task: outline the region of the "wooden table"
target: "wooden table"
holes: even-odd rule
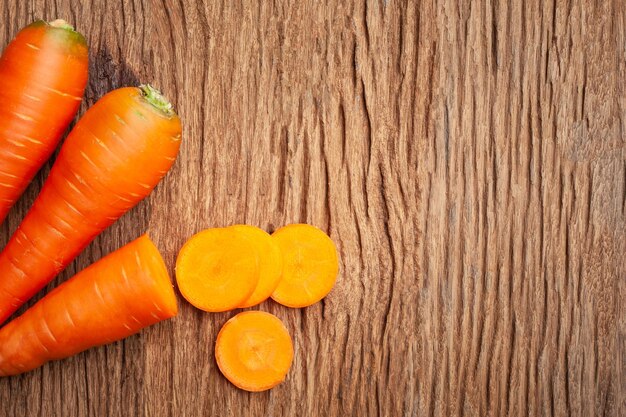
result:
[[[76,0],[3,1],[1,46],[34,18],[66,18],[87,36],[91,49],[90,81],[81,113],[104,93],[119,86],[151,82],[172,99],[184,123],[184,141],[176,166],[151,196],[96,239],[47,290],[146,231],[154,238],[172,271],[177,251],[191,234],[207,227],[246,222],[270,230],[291,222],[308,222],[328,231],[340,249],[342,275],[328,299],[307,309],[292,310],[267,301],[259,308],[280,316],[294,338],[296,357],[286,383],[266,393],[252,394],[236,389],[221,376],[214,361],[213,346],[219,327],[235,313],[207,314],[194,309],[180,297],[181,315],[124,341],[48,365],[27,375],[0,380],[0,416],[347,416],[498,415],[565,416],[626,415],[626,371],[626,153],[625,48],[626,2],[598,1],[421,2],[379,1],[163,1],[83,2]],[[30,206],[50,168],[48,162],[0,230],[0,244],[4,244]]]

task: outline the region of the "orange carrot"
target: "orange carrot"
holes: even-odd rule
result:
[[[333,242],[327,235],[316,227],[305,224],[293,224],[281,228],[275,231],[272,236],[280,248],[283,254],[284,265],[282,279],[272,295],[273,299],[279,303],[289,307],[306,307],[319,301],[329,293],[335,284],[339,268],[337,251]]]
[[[49,361],[68,357],[92,347],[110,343],[127,337],[150,325],[177,315],[176,297],[166,267],[158,250],[148,237],[144,235],[95,263],[52,291],[22,315],[0,329],[0,376],[15,375],[32,370]]]
[[[266,232],[258,227],[246,225],[235,225],[231,227],[246,235],[254,242],[260,255],[259,266],[259,280],[254,291],[239,307],[244,308],[251,307],[259,304],[269,298],[274,290],[277,286],[282,276],[283,261],[281,251],[274,239]]]
[[[9,210],[22,193],[35,174],[52,153],[79,107],[87,80],[88,68],[88,51],[85,39],[63,20],[57,20],[49,23],[37,21],[21,30],[5,50],[0,60],[0,106],[0,224],[4,220]]]
[[[262,311],[248,311],[239,314],[232,318],[223,326],[218,335],[215,349],[216,361],[221,372],[230,382],[241,389],[254,392],[267,390],[281,383],[285,378],[291,366],[294,354],[292,341],[287,330],[281,321],[273,315]]]
[[[207,312],[221,312],[236,308],[252,294],[259,280],[259,254],[255,244],[248,235],[230,227],[209,229],[203,231],[195,235],[188,240],[180,251],[176,263],[176,278],[180,292],[194,306]]]
[[[101,98],[79,121],[66,140],[38,198],[0,256],[0,324],[4,321],[21,305],[53,279],[90,242],[104,229],[148,195],[173,164],[179,149],[181,130],[180,121],[160,94],[148,85],[137,88],[129,87],[115,90]]]

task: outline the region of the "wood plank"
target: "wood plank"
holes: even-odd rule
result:
[[[295,361],[286,383],[268,392],[253,395],[236,389],[220,375],[213,357],[213,345],[220,326],[235,313],[206,314],[181,300],[180,316],[119,343],[89,351],[22,376],[0,380],[0,416],[99,415],[117,416],[280,415],[376,415],[395,416],[440,415],[620,416],[626,414],[626,314],[623,301],[626,295],[626,80],[626,4],[619,0],[472,2],[382,0],[237,2],[188,0],[126,1],[31,0],[0,3],[4,24],[0,39],[3,48],[19,29],[36,18],[66,18],[88,37],[91,48],[90,80],[81,114],[104,93],[119,86],[151,82],[172,99],[184,123],[184,140],[177,164],[152,195],[95,240],[48,289],[148,230],[172,270],[178,249],[191,234],[206,227],[248,222],[270,231],[290,222],[308,222],[328,231],[341,252],[341,277],[328,299],[307,309],[292,310],[268,301],[260,307],[284,320],[295,342]],[[0,229],[0,246],[6,242],[36,196],[51,166],[48,162]]]

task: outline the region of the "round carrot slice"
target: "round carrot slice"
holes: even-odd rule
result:
[[[283,262],[281,251],[274,239],[265,231],[257,227],[246,225],[235,225],[231,227],[242,233],[247,235],[257,246],[258,251],[260,255],[259,266],[259,280],[255,289],[249,298],[238,307],[243,308],[251,307],[259,304],[269,298],[277,286],[282,276]]]
[[[247,235],[232,228],[214,228],[205,230],[191,237],[185,244],[179,253],[176,264],[176,278],[180,292],[193,305],[200,309],[210,312],[221,312],[236,308],[250,296],[256,287],[259,277],[259,256],[256,245]]]
[[[326,234],[316,227],[305,224],[293,224],[278,229],[272,236],[282,251],[284,264],[282,278],[271,297],[280,304],[290,307],[306,307],[319,301],[329,293],[335,284],[339,268],[337,251],[333,242]]]
[[[281,383],[285,378],[291,366],[293,359],[293,345],[289,334],[283,323],[274,315],[260,311],[247,311],[239,314],[232,318],[223,326],[218,335],[215,349],[215,353],[218,366],[223,375],[236,386],[244,390],[256,392],[267,390]]]

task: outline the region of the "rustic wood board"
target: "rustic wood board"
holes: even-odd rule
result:
[[[457,415],[626,416],[626,165],[625,4],[622,0],[604,1],[422,1],[247,1],[139,0],[82,2],[78,0],[3,1],[0,7],[4,24],[0,37],[2,47],[20,28],[36,18],[66,18],[88,37],[91,48],[90,81],[81,113],[107,90],[150,81],[172,98],[184,122],[184,141],[178,163],[150,197],[94,241],[48,289],[148,230],[171,268],[184,239],[205,227],[247,222],[271,230],[286,223],[307,222],[327,230],[338,245],[342,262],[339,282],[327,300],[304,310],[289,310],[269,301],[260,307],[283,318],[295,341],[296,357],[287,382],[272,391],[254,395],[235,389],[219,374],[213,358],[213,344],[219,327],[235,313],[205,314],[181,300],[180,316],[124,341],[48,365],[27,375],[0,380],[0,416],[185,416],[218,415],[272,416]],[[51,166],[48,162],[0,230],[0,244],[4,244],[32,202]]]

